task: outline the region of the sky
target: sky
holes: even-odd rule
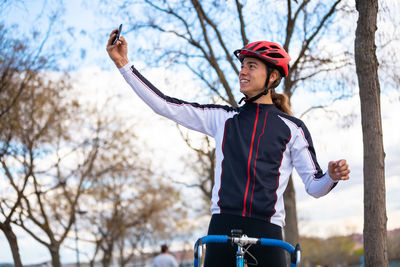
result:
[[[311,133],[321,168],[326,170],[329,160],[346,159],[350,165],[351,177],[349,181],[341,182],[329,195],[316,199],[307,195],[300,178],[295,174],[294,179],[296,194],[300,234],[307,235],[326,236],[337,234],[362,233],[363,221],[363,151],[359,97],[356,88],[354,96],[334,103],[325,110],[315,110],[302,117]],[[73,72],[76,90],[84,90],[84,96],[100,102],[107,95],[123,95],[123,100],[118,107],[127,116],[137,117],[137,110],[141,111],[142,120],[137,130],[157,156],[160,167],[164,168],[173,176],[185,181],[187,174],[183,170],[181,159],[187,152],[187,148],[177,132],[175,124],[155,114],[140,101],[126,84],[118,71],[108,59],[105,50],[105,46],[93,42],[93,32],[98,24],[104,25],[98,34],[106,41],[109,31],[118,26],[120,22],[113,23],[110,19],[96,17],[89,6],[82,5],[81,1],[73,0],[67,2],[63,23],[75,27],[78,38],[73,39],[68,33],[63,33],[70,42],[74,52],[67,60],[81,62]],[[381,97],[382,118],[385,150],[386,199],[388,222],[387,226],[389,230],[400,227],[400,139],[397,135],[400,131],[400,122],[398,116],[400,112],[400,94],[398,90],[385,90]],[[7,24],[17,23],[22,32],[30,30],[34,20],[46,10],[47,13],[54,1],[25,1],[25,8],[14,9],[3,18]],[[199,88],[185,75],[176,76],[172,84],[164,85],[160,72],[167,77],[174,75],[167,70],[147,69],[145,73],[151,82],[155,80],[166,95],[177,96],[190,101],[194,100],[187,90],[183,92],[175,85],[184,84],[195,92]],[[49,259],[48,251],[22,232],[18,231],[22,259],[25,264],[41,262]],[[302,91],[293,96],[292,101],[294,114],[300,114],[310,106],[328,97],[327,93]],[[3,234],[0,232],[0,262],[10,262],[12,259],[8,244]],[[62,260],[67,263],[75,259],[73,239],[69,239],[62,250]],[[158,132],[163,132],[169,143],[151,136]],[[85,260],[85,253],[91,253],[86,244],[79,243],[81,248],[86,247],[80,259]],[[83,53],[86,61],[79,60]],[[45,23],[38,27],[46,27]],[[342,116],[336,116],[339,111]],[[152,118],[152,123],[146,118]],[[139,61],[138,68],[142,66]]]

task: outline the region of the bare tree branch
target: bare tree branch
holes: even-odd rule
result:
[[[238,13],[238,15],[240,23],[240,31],[242,39],[243,45],[244,46],[249,43],[249,41],[246,34],[245,29],[246,24],[245,24],[242,11],[243,7],[243,5],[238,1],[240,0],[235,0]]]
[[[309,48],[310,44],[318,34],[325,25],[325,24],[329,17],[330,17],[334,14],[336,7],[342,0],[336,0],[336,1],[331,7],[329,11],[325,14],[323,18],[315,29],[313,33],[306,39],[305,39],[301,50],[299,54],[294,62],[291,67],[295,69],[299,63],[299,62]]]

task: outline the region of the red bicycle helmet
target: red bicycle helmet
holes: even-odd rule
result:
[[[242,62],[245,57],[250,56],[258,58],[264,61],[268,65],[272,66],[278,69],[282,77],[287,77],[288,73],[288,68],[289,70],[288,64],[291,59],[287,52],[278,44],[273,42],[263,41],[257,41],[248,44],[241,49],[238,49],[234,51],[235,56]]]

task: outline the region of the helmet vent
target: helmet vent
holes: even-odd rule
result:
[[[266,55],[272,58],[284,58],[281,54],[277,53],[269,53]]]
[[[269,46],[272,48],[279,49],[279,47],[274,45]]]
[[[264,46],[261,47],[256,50],[257,51],[266,51],[268,48]]]

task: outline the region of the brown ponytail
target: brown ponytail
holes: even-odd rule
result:
[[[289,103],[287,95],[283,94],[276,93],[274,88],[270,88],[271,96],[273,102],[278,109],[289,115],[293,116],[293,114],[290,109]]]
[[[290,109],[288,96],[284,94],[279,94],[275,92],[275,88],[280,84],[282,77],[278,69],[272,67],[267,65],[268,69],[268,72],[271,73],[275,70],[279,74],[277,79],[273,82],[269,88],[271,95],[272,100],[276,107],[280,110],[289,115],[293,116],[293,114]]]

